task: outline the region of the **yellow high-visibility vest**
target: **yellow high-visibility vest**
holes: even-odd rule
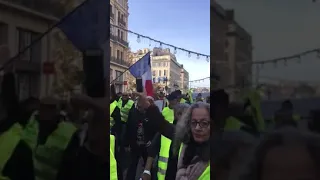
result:
[[[168,164],[169,154],[171,142],[171,140],[162,135],[161,136],[161,143],[159,155],[158,164],[158,170],[157,174],[158,180],[164,180]],[[174,111],[168,107],[165,107],[162,112],[162,114],[167,121],[171,123],[173,123],[174,119]]]
[[[110,128],[114,126],[113,125],[115,124],[113,117],[111,116],[117,106],[118,102],[116,101],[114,101],[114,102],[110,104]]]
[[[121,117],[121,121],[126,122],[127,122],[130,109],[131,109],[134,104],[134,101],[132,100],[127,100],[129,101],[125,104],[126,105],[122,107],[122,104],[123,102],[121,97],[118,102],[118,106],[120,110]]]
[[[186,103],[186,100],[183,98],[181,98],[180,103]]]
[[[240,129],[243,125],[243,123],[241,121],[234,117],[231,116],[227,118],[225,123],[224,130],[240,130]]]
[[[0,158],[0,180],[11,180],[7,177],[3,176],[3,171],[8,161],[12,155],[16,147],[20,141],[21,139],[21,134],[23,130],[20,124],[19,123],[15,123],[11,128],[1,134],[0,135],[0,145],[1,149]]]
[[[207,167],[201,175],[197,180],[210,180],[210,162],[208,162],[208,166]],[[183,146],[182,144],[180,147],[179,154],[179,159],[180,157]]]
[[[115,149],[115,137],[112,135],[110,135],[110,180],[116,180],[118,179],[117,170],[117,163],[114,155]]]
[[[63,158],[63,154],[69,143],[77,129],[73,124],[67,122],[63,122],[59,123],[57,128],[48,138],[44,145],[37,145],[38,136],[39,130],[39,125],[34,115],[33,115],[24,130],[22,134],[22,139],[30,146],[33,151],[34,158],[33,156],[36,180],[52,180],[56,179],[57,174]]]

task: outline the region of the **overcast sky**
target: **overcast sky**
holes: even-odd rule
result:
[[[216,0],[225,8],[231,8],[235,10],[236,19],[252,36],[254,49],[253,54],[254,60],[266,60],[298,53],[311,49],[320,48],[320,3],[312,3],[312,0]],[[283,65],[283,63],[274,68],[274,65],[265,65],[261,71],[261,76],[266,76],[293,80],[316,81],[320,82],[320,58],[316,58],[316,54],[303,57],[300,65],[297,61],[289,62],[287,67]]]

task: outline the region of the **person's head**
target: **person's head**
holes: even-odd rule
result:
[[[56,119],[59,115],[59,111],[58,102],[59,104],[58,100],[52,97],[46,97],[40,100],[39,113],[39,120],[44,122],[45,120],[47,123],[51,123],[56,121],[58,119]]]
[[[169,102],[169,107],[172,109],[179,103],[178,98],[178,96],[174,93],[172,93],[168,95],[167,99]]]
[[[162,92],[159,93],[159,98],[162,98],[166,95]]]
[[[218,128],[224,124],[224,122],[222,122],[226,117],[228,113],[229,103],[229,96],[223,89],[219,89],[211,92],[210,95],[213,101],[211,104],[213,111],[213,116],[212,118],[214,122],[217,126],[216,127]]]
[[[293,110],[293,105],[291,101],[289,100],[285,100],[282,104],[282,106],[281,104],[282,109],[291,110]]]
[[[290,126],[297,127],[297,123],[296,122],[293,118],[293,114],[291,110],[287,109],[282,109],[277,111],[276,110],[274,121],[275,119],[275,127],[277,128],[286,126]]]
[[[202,103],[201,102],[193,104],[192,104],[188,110],[189,111],[186,111],[178,122],[176,126],[176,135],[175,139],[176,139],[185,143],[188,143],[191,139],[195,142],[200,144],[204,143],[208,141],[210,137],[210,124],[211,120],[210,115],[210,105],[206,103]]]
[[[173,93],[177,93],[175,94],[180,97],[181,95],[182,97],[182,91],[181,90],[177,90]]]
[[[248,172],[241,177],[241,180],[283,180],[281,179],[300,180],[305,179],[312,180],[316,180],[320,178],[320,139],[319,135],[305,132],[301,132],[295,128],[286,127],[288,128],[283,128],[269,134],[261,141],[254,153],[254,159],[250,167]]]
[[[123,101],[127,101],[129,98],[129,94],[125,92],[121,94],[123,95],[121,96]]]
[[[29,118],[31,114],[32,113],[37,110],[39,110],[40,100],[34,97],[29,97],[29,98],[23,101],[21,101],[19,106],[22,114],[29,117],[26,118]]]
[[[189,109],[190,105],[185,103],[179,103],[181,104],[177,104],[174,109],[174,116],[176,120],[180,120],[180,119],[185,112]]]
[[[212,146],[211,147],[212,161],[215,165],[215,175],[214,179],[221,180],[226,180],[233,179],[236,177],[238,177],[243,170],[243,168],[247,163],[255,144],[257,140],[256,138],[248,133],[241,131],[226,131],[221,134],[213,134],[214,138],[211,141]]]

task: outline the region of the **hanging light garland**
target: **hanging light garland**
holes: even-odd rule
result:
[[[200,57],[205,57],[207,62],[211,61],[210,60],[210,55],[208,55],[196,52],[182,48],[178,47],[175,46],[158,40],[152,38],[148,36],[137,33],[127,29],[121,27],[113,24],[110,24],[112,27],[120,29],[129,33],[133,34],[137,36],[137,42],[140,43],[141,41],[141,39],[148,39],[149,41],[149,47],[151,47],[151,43],[153,42],[160,45],[159,46],[161,49],[164,46],[169,47],[174,49],[174,54],[177,54],[177,50],[186,52],[188,57],[190,58],[192,55],[196,55],[197,59],[200,59]]]
[[[314,49],[306,51],[300,53],[284,57],[276,58],[268,60],[261,61],[247,62],[243,63],[239,63],[239,64],[244,65],[259,65],[261,69],[265,64],[273,64],[275,69],[277,67],[279,63],[283,63],[286,67],[289,61],[296,61],[299,63],[301,63],[301,58],[304,56],[312,54],[316,54],[316,57],[319,58],[320,58],[320,49]]]
[[[210,79],[210,77],[205,77],[205,78],[193,80],[191,81],[188,82],[190,83],[194,83],[203,82],[207,79]]]

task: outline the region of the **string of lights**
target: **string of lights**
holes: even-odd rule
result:
[[[113,24],[111,24],[111,28],[114,27],[135,35],[137,36],[137,42],[140,43],[141,41],[141,39],[148,39],[149,41],[149,45],[150,47],[152,42],[155,43],[159,44],[160,49],[161,48],[164,46],[174,49],[174,54],[177,54],[178,51],[182,51],[186,52],[188,57],[190,58],[193,55],[191,54],[196,55],[197,59],[200,59],[200,57],[205,57],[207,62],[211,61],[210,60],[210,55],[205,54],[193,51],[183,48],[172,45],[155,39],[148,36],[137,33],[127,29],[121,27]],[[112,28],[111,31],[112,33]]]
[[[193,83],[204,82],[204,80],[209,79],[211,78],[209,77],[205,77],[205,78],[193,80],[191,81],[189,81],[189,83]]]
[[[314,54],[316,54],[316,57],[319,58],[320,58],[320,50],[319,48],[317,49],[313,49],[309,50],[299,53],[288,56],[271,59],[267,60],[259,61],[248,62],[240,63],[242,65],[250,65],[248,64],[255,65],[260,65],[262,66],[266,64],[274,64],[275,68],[276,67],[278,63],[283,62],[286,66],[288,61],[298,61],[296,62],[300,63],[302,58],[307,55]]]

